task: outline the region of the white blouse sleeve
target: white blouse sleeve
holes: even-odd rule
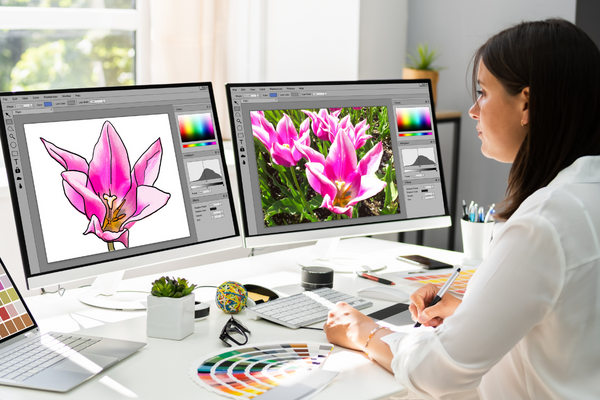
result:
[[[489,255],[479,268],[455,314],[437,328],[418,328],[408,336],[397,335],[390,347],[394,355],[392,366],[396,379],[409,389],[425,398],[449,398],[455,393],[476,388],[485,374],[550,312],[562,289],[566,272],[564,256],[556,230],[545,218],[538,216],[524,216],[508,222],[493,240]]]

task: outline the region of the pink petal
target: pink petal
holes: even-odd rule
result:
[[[252,126],[253,134],[269,151],[271,148],[271,140],[267,131],[266,131],[260,126]]]
[[[102,231],[101,225],[95,215],[90,220],[90,222],[87,229],[84,233],[84,235],[91,233],[93,233],[98,237],[106,242],[113,242],[117,241],[122,243],[126,247],[128,247],[128,237],[129,231],[125,230],[117,232],[107,231]]]
[[[135,164],[133,170],[133,177],[137,185],[153,185],[157,178],[160,171],[162,152],[161,140],[159,138],[145,151]]]
[[[90,219],[95,215],[99,220],[104,221],[106,214],[106,208],[104,204],[98,196],[93,190],[89,183],[88,178],[83,172],[75,171],[66,171],[61,174],[64,180],[63,187],[67,186],[70,188],[64,191],[69,200],[78,210],[82,212]],[[80,208],[82,201],[83,203],[83,212]]]
[[[387,183],[379,179],[375,176],[371,175],[372,176],[362,176],[360,181],[360,189],[357,195],[348,205],[354,205],[363,200],[373,197],[386,187]]]
[[[341,130],[329,150],[325,165],[325,173],[330,180],[337,181],[351,182],[357,170],[357,163],[356,152],[353,145],[343,130]]]
[[[308,133],[310,128],[310,118],[306,118],[300,125],[299,134],[300,137],[304,137],[305,133]]]
[[[271,155],[275,163],[282,166],[286,167],[290,167],[297,164],[294,158],[291,149],[283,146],[278,143],[274,143],[271,151]]]
[[[383,152],[382,142],[379,142],[361,159],[358,165],[358,170],[360,175],[374,175],[378,169],[380,164]]]
[[[350,121],[350,115],[346,115],[339,123],[339,128],[341,129],[345,129],[349,127],[352,128],[354,127]]]
[[[299,143],[296,145],[296,149],[306,158],[308,162],[314,162],[319,163],[324,165],[325,163],[325,157],[319,152],[309,147]]]
[[[307,179],[311,187],[318,193],[325,198],[327,196],[332,199],[335,198],[337,192],[335,184],[324,174],[324,165],[317,163],[306,163],[306,173]]]
[[[138,221],[143,219],[151,215],[166,205],[171,195],[151,186],[139,186],[137,189],[137,202],[135,214],[123,224],[122,228],[129,229]]]
[[[291,119],[288,115],[284,113],[283,116],[278,123],[276,128],[278,133],[277,142],[280,144],[287,144],[291,147],[294,141],[298,140],[298,134],[295,128]]]
[[[331,198],[327,195],[326,197],[325,195],[323,202],[321,206],[322,208],[326,208],[332,212],[336,214],[344,214],[348,216],[350,218],[352,218],[353,207],[351,206],[344,207],[344,208],[336,206],[333,206],[333,202]]]
[[[117,196],[117,202],[127,194],[131,186],[130,166],[127,151],[120,137],[110,122],[106,121],[103,126],[100,137],[94,148],[94,152],[89,167],[89,177],[94,188],[98,196],[108,195]]]
[[[60,148],[56,146],[50,142],[40,138],[47,150],[50,155],[57,161],[67,170],[78,171],[82,172],[87,173],[88,169],[88,165],[86,160],[82,157],[76,154]]]
[[[262,142],[268,150],[270,150],[273,142],[276,140],[277,134],[274,129],[272,124],[265,119],[263,111],[251,111],[251,117],[253,132],[254,136]]]
[[[64,192],[67,198],[72,205],[81,213],[85,215],[86,214],[85,209],[85,203],[83,197],[68,184],[67,181],[63,180],[63,186]]]
[[[252,111],[250,112],[251,120],[251,124],[254,125],[260,126],[261,124],[261,117],[264,118],[264,111]]]
[[[320,115],[327,115],[327,110],[321,109],[318,115],[314,112],[305,110],[300,110],[304,113],[309,116],[312,122],[312,129],[315,134],[319,139],[324,140],[329,140],[329,136],[327,132],[323,130],[324,123],[323,119]]]

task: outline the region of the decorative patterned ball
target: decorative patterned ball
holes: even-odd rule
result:
[[[243,285],[234,281],[226,281],[217,289],[215,302],[218,308],[224,312],[230,314],[234,314],[243,310],[247,304],[248,295],[247,291]]]

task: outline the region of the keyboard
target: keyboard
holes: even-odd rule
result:
[[[338,302],[342,301],[347,303],[357,309],[363,309],[372,306],[372,303],[363,299],[353,296],[326,287],[304,292],[287,297],[277,299],[249,307],[247,311],[251,318],[258,319],[258,317],[265,319],[290,328],[295,329],[326,320],[330,309]]]
[[[67,334],[49,333],[26,341],[6,352],[0,354],[0,378],[13,380],[19,382],[23,381],[80,351],[100,341],[100,339],[80,337]]]

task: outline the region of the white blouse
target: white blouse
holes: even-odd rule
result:
[[[394,355],[392,366],[397,380],[419,397],[441,399],[463,398],[458,392],[476,389],[481,399],[600,399],[600,156],[587,156],[579,159],[561,172],[548,186],[537,191],[524,202],[507,222],[495,230],[489,254],[472,278],[462,302],[454,314],[437,329],[422,327],[409,334],[396,333],[385,337]]]

